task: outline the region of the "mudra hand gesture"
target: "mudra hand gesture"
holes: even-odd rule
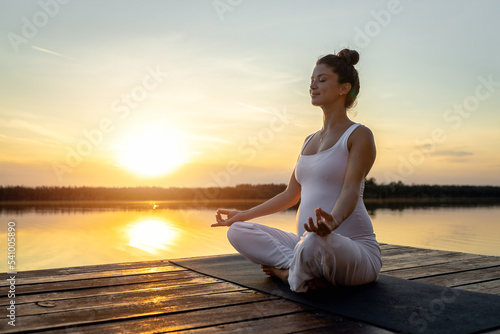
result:
[[[313,232],[321,236],[324,236],[329,234],[334,230],[340,226],[330,213],[326,212],[319,207],[315,209],[316,221],[316,225],[315,225],[312,217],[308,218],[308,223],[303,224],[307,232]]]
[[[227,226],[231,226],[234,222],[239,221],[244,221],[244,219],[242,216],[242,212],[237,210],[232,210],[218,209],[215,216],[217,223],[211,225],[211,227]],[[225,219],[222,218],[221,214],[225,215],[228,217]]]

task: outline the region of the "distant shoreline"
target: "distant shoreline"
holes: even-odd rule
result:
[[[188,200],[144,201],[89,200],[81,201],[77,200],[67,201],[42,200],[32,201],[0,201],[0,214],[17,216],[27,213],[77,213],[97,211],[136,211],[175,210],[209,210],[214,212],[219,208],[242,210],[247,210],[265,201],[267,199],[214,199],[216,200],[196,201]],[[382,209],[394,211],[402,211],[407,209],[454,208],[469,208],[492,207],[500,206],[500,198],[486,198],[476,199],[464,198],[430,199],[393,198],[391,199],[365,199],[364,203],[368,211],[372,216],[378,210]],[[301,203],[299,203],[284,211],[296,211]]]
[[[43,205],[47,204],[70,205],[78,204],[81,205],[113,205],[128,204],[149,205],[172,204],[210,203],[261,203],[267,200],[267,198],[263,198],[259,199],[209,199],[201,201],[183,200],[18,200],[12,201],[6,200],[0,201],[0,205],[4,204],[13,205]],[[402,203],[416,204],[439,203],[470,203],[472,199],[479,199],[474,197],[465,197],[461,198],[363,198],[364,203],[373,204]],[[491,203],[500,202],[500,198],[494,197],[485,197],[480,198],[481,202]]]
[[[287,184],[241,184],[236,186],[228,187],[189,188],[173,187],[166,188],[160,187],[59,187],[55,186],[49,187],[0,186],[0,203],[35,202],[50,202],[87,203],[138,202],[160,201],[169,202],[184,202],[194,204],[198,203],[238,201],[264,201],[286,190]],[[494,186],[425,185],[406,185],[401,182],[386,184],[377,184],[373,178],[365,181],[365,186],[363,196],[365,203],[453,203],[483,201],[493,202],[500,201],[500,187]]]

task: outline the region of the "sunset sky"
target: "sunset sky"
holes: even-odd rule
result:
[[[405,183],[500,185],[500,46],[498,42],[500,1],[347,1],[177,0],[145,1],[45,0],[35,1],[3,0],[0,6],[0,185],[113,186],[224,186],[245,183],[284,183],[288,181],[305,137],[321,128],[322,111],[311,105],[308,90],[311,73],[318,57],[347,47],[358,50],[361,89],[357,105],[349,112],[353,120],[371,128],[375,136],[378,156],[370,175],[381,183],[401,180]]]

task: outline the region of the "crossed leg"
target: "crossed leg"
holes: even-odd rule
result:
[[[236,222],[231,225],[227,233],[228,239],[234,248],[241,254],[251,262],[281,269],[288,269],[293,258],[294,249],[299,240],[296,234],[256,223],[242,222]]]
[[[298,292],[302,292],[324,288],[332,284],[337,285],[356,285],[368,283],[376,279],[380,269],[372,265],[358,243],[346,237],[333,233],[323,238],[313,233],[309,233],[300,240],[295,234],[255,223],[239,222],[233,224],[228,231],[228,238],[230,242],[237,251],[250,261],[260,265],[265,274],[277,277],[282,280],[289,283],[292,290]]]

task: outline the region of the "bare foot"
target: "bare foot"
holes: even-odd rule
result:
[[[330,285],[325,279],[321,278],[314,278],[308,281],[307,282],[308,286],[310,290],[314,290],[327,288]]]
[[[279,269],[274,267],[263,265],[262,264],[260,265],[264,273],[268,275],[277,277],[283,281],[286,282],[288,282],[289,269]]]

